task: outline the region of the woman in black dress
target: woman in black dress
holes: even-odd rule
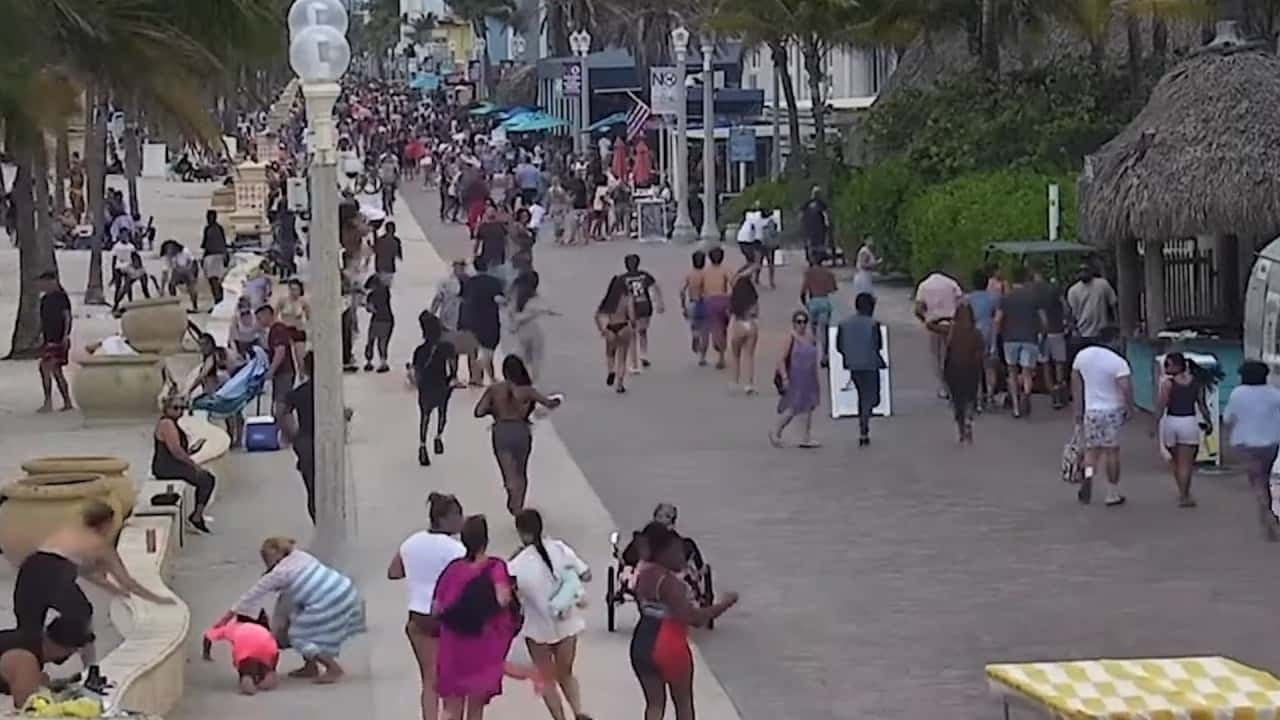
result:
[[[456,351],[450,343],[442,339],[444,326],[435,315],[427,310],[418,316],[424,342],[415,349],[410,367],[411,380],[417,389],[419,410],[419,441],[418,458],[421,466],[430,466],[430,459],[426,442],[430,417],[434,410],[437,420],[433,451],[437,456],[444,453],[443,433],[447,420],[447,406],[453,389],[453,378],[456,372]]]

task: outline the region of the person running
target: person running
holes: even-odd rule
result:
[[[422,720],[437,720],[439,708],[439,698],[436,692],[436,668],[440,631],[439,620],[432,615],[432,606],[438,580],[448,566],[466,555],[466,548],[454,536],[461,531],[463,520],[462,506],[455,496],[432,492],[428,497],[429,530],[416,532],[405,540],[391,560],[387,573],[388,580],[406,580],[408,616],[404,629],[419,668],[421,681],[420,695]]]
[[[40,294],[39,311],[42,342],[40,358],[38,366],[43,394],[43,403],[37,412],[48,413],[52,411],[52,389],[55,382],[63,402],[62,411],[74,410],[63,368],[68,364],[72,326],[71,303],[69,297],[60,284],[56,272],[48,271],[39,276]]]
[[[195,462],[192,455],[199,452],[204,444],[204,439],[197,439],[193,444],[178,422],[189,408],[185,397],[176,395],[165,399],[163,406],[163,412],[153,431],[153,457],[151,465],[152,476],[159,480],[181,480],[195,488],[195,500],[192,510],[187,519],[191,526],[202,533],[210,533],[204,512],[211,499],[216,487],[216,479],[213,474]]]
[[[610,282],[604,297],[598,306],[595,317],[596,325],[605,343],[605,352],[607,372],[606,385],[615,387],[617,394],[626,393],[625,382],[628,364],[627,359],[631,342],[635,317],[635,311],[631,296],[620,276],[614,276]]]
[[[224,228],[218,223],[217,211],[211,209],[206,212],[206,225],[203,232],[201,247],[203,255],[201,264],[209,286],[214,304],[221,303],[223,298],[222,279],[230,265],[230,253]]]
[[[513,581],[504,560],[487,555],[489,536],[487,522],[483,514],[465,518],[460,534],[465,550],[464,556],[449,563],[436,582],[431,615],[440,621],[436,673],[436,689],[441,699],[445,720],[482,720],[486,705],[502,692],[502,683],[507,656],[518,630]]]
[[[1091,345],[1078,352],[1073,363],[1072,394],[1076,424],[1082,434],[1085,450],[1084,477],[1076,496],[1083,505],[1091,502],[1093,480],[1099,465],[1105,471],[1108,483],[1106,506],[1113,507],[1125,504],[1126,498],[1119,493],[1120,471],[1119,435],[1121,427],[1128,418],[1133,406],[1132,372],[1127,360],[1110,347],[1119,335],[1113,326],[1100,331],[1097,344]]]
[[[683,314],[690,326],[692,352],[698,359],[698,366],[705,366],[709,338],[708,313],[704,297],[704,270],[706,266],[706,254],[699,250],[692,253],[691,259],[692,269],[686,276],[680,292],[680,299]]]
[[[1243,457],[1248,479],[1256,499],[1258,516],[1265,539],[1270,542],[1280,541],[1280,524],[1274,511],[1274,500],[1270,483],[1271,471],[1280,450],[1280,390],[1268,384],[1269,366],[1261,361],[1246,361],[1240,365],[1240,385],[1233,389],[1223,414],[1223,424],[1230,432],[1231,446]]]
[[[675,720],[694,720],[693,660],[687,637],[689,626],[701,627],[718,618],[738,602],[738,594],[729,592],[706,608],[694,606],[689,599],[688,587],[680,577],[687,564],[685,545],[674,531],[659,523],[651,523],[642,531],[650,560],[639,564],[634,577],[634,594],[641,613],[630,643],[630,661],[645,697],[645,720],[663,720],[668,695],[675,708]]]
[[[443,438],[444,429],[447,422],[447,408],[453,389],[456,375],[457,353],[453,345],[444,338],[444,328],[439,319],[429,311],[425,311],[418,316],[423,341],[415,350],[409,367],[413,384],[417,389],[419,413],[419,437],[418,460],[421,466],[430,466],[430,458],[426,443],[431,413],[436,413],[436,430],[433,449],[436,455],[443,455],[445,448]]]
[[[364,354],[365,360],[364,371],[369,372],[375,370],[373,362],[375,349],[379,362],[375,372],[382,374],[390,371],[389,362],[390,341],[394,330],[394,315],[392,307],[390,287],[384,283],[381,273],[370,276],[366,282],[365,302],[370,314],[368,330]]]
[[[832,226],[829,208],[824,199],[821,187],[814,185],[811,190],[810,198],[801,209],[802,220],[806,241],[806,258],[812,262],[815,256],[821,259],[829,258],[833,242]]]
[[[665,312],[663,296],[655,278],[648,271],[640,269],[640,257],[635,254],[627,254],[624,259],[625,272],[621,276],[630,296],[635,315],[635,327],[629,353],[631,372],[638,374],[651,365],[648,355],[648,335],[651,319],[655,312],[661,314]]]
[[[809,316],[803,311],[793,313],[791,333],[785,351],[779,361],[775,374],[775,385],[782,396],[778,404],[779,421],[768,437],[773,447],[781,447],[783,432],[793,419],[800,417],[802,438],[798,445],[802,448],[818,448],[820,444],[812,439],[812,428],[813,414],[820,403],[821,383],[817,342],[811,333]]]
[[[491,203],[486,209],[481,223],[476,227],[473,257],[484,262],[488,272],[505,282],[508,244],[508,225],[501,218],[497,207]]]
[[[1031,290],[1038,301],[1040,319],[1043,330],[1041,338],[1041,359],[1045,367],[1045,386],[1050,390],[1052,406],[1056,411],[1066,406],[1067,365],[1068,353],[1066,335],[1066,310],[1063,295],[1054,284],[1048,281],[1042,271],[1036,269],[1032,274]]]
[[[938,398],[949,399],[942,373],[946,336],[950,322],[954,316],[956,308],[963,296],[963,291],[955,280],[941,272],[933,272],[918,285],[915,294],[914,313],[928,332],[930,353],[935,377],[938,383]]]
[[[515,527],[524,547],[509,561],[508,569],[516,582],[517,595],[524,613],[523,633],[530,656],[535,666],[551,686],[543,694],[543,700],[553,720],[591,720],[583,713],[580,689],[574,671],[578,636],[587,625],[578,609],[584,598],[584,584],[592,579],[589,567],[570,546],[560,540],[544,537],[543,518],[537,510],[525,509],[515,517]],[[573,715],[566,716],[561,700],[561,692]]]
[[[1197,365],[1178,351],[1165,355],[1163,362],[1163,376],[1159,383],[1155,408],[1161,445],[1168,451],[1170,466],[1177,487],[1179,508],[1192,508],[1197,505],[1191,494],[1191,483],[1202,435],[1212,431],[1213,425],[1206,399],[1207,390],[1217,383],[1217,379],[1212,372]]]
[[[388,221],[383,224],[383,232],[375,237],[373,244],[374,268],[377,275],[388,289],[392,287],[397,269],[397,261],[402,261],[404,257],[402,243],[396,234],[396,226],[394,222]]]
[[[13,588],[13,610],[19,632],[38,638],[44,630],[49,610],[56,611],[60,618],[86,633],[92,629],[93,607],[77,583],[77,578],[81,577],[119,597],[135,596],[156,604],[171,605],[174,599],[150,591],[131,576],[115,548],[118,533],[115,509],[101,500],[89,499],[81,507],[78,520],[53,531],[33,553],[21,559]],[[105,684],[98,667],[95,645],[90,641],[79,648],[79,654],[88,676],[85,683],[91,686]]]
[[[825,368],[829,364],[828,349],[828,330],[833,312],[832,296],[837,292],[838,286],[834,273],[829,269],[821,265],[822,258],[821,254],[815,254],[810,256],[810,263],[804,274],[800,294],[800,301],[808,313],[809,325],[820,350],[821,366]]]
[[[1017,418],[1030,414],[1032,407],[1031,400],[1041,355],[1041,341],[1047,330],[1045,326],[1042,299],[1035,288],[1027,283],[1027,270],[1019,265],[1012,272],[1012,289],[1001,298],[995,318],[995,325],[1003,343],[1004,359],[1008,370],[1007,381],[1013,404],[1013,416]]]
[[[856,270],[852,284],[854,296],[864,292],[875,295],[873,272],[880,262],[880,258],[875,255],[873,239],[869,236],[865,237],[856,255],[855,262]]]
[[[873,410],[880,402],[880,370],[886,366],[881,355],[882,337],[880,325],[874,318],[876,303],[875,296],[869,293],[860,293],[854,300],[855,312],[839,324],[836,341],[846,370],[850,376],[849,384],[857,389],[860,439],[859,446],[864,447],[870,445],[869,434],[870,420]]]
[[[278,321],[290,327],[294,331],[293,354],[294,361],[298,363],[306,352],[306,337],[311,311],[309,300],[305,297],[305,286],[299,278],[291,278],[287,283],[287,293],[273,303]]]
[[[286,394],[282,402],[282,408],[287,421],[281,425],[281,431],[293,448],[296,459],[296,467],[303,482],[306,495],[306,509],[314,525],[316,518],[315,493],[315,437],[314,360],[313,352],[305,352],[300,365],[307,379]]]
[[[730,323],[729,334],[729,350],[733,367],[733,380],[731,389],[740,387],[745,394],[754,395],[755,356],[759,334],[758,326],[759,304],[759,295],[753,279],[758,271],[757,260],[752,258],[739,270],[734,278],[729,304]]]
[[[472,387],[484,387],[487,377],[490,382],[495,380],[493,358],[501,337],[501,325],[499,303],[505,292],[503,284],[499,279],[488,272],[489,268],[485,257],[478,257],[472,262],[476,272],[463,280],[461,288],[462,304],[460,314],[460,328],[475,337],[478,347],[469,367],[469,382]]]
[[[559,314],[546,306],[538,292],[540,277],[536,270],[519,274],[513,284],[514,301],[511,308],[510,329],[516,344],[515,352],[525,363],[533,380],[538,379],[545,354],[545,337],[541,327],[541,318],[545,316],[555,316]]]
[[[962,303],[957,309],[947,337],[943,369],[945,381],[948,388],[958,433],[958,441],[963,444],[973,444],[973,414],[977,409],[982,374],[985,340],[977,326],[973,308],[967,303]]]
[[[724,369],[728,335],[730,294],[734,276],[722,265],[725,257],[723,248],[718,246],[712,248],[706,255],[711,264],[702,271],[702,282],[703,298],[706,308],[712,344],[718,355],[715,369]]]
[[[570,214],[572,210],[572,199],[559,176],[554,176],[546,193],[546,198],[548,211],[547,218],[552,228],[555,245],[569,245],[573,237],[566,232]]]
[[[508,355],[503,362],[503,380],[487,388],[476,405],[474,412],[476,418],[493,417],[492,442],[494,454],[499,466],[507,496],[507,509],[513,517],[523,509],[528,487],[527,469],[532,447],[532,436],[529,418],[537,404],[549,409],[556,409],[561,403],[560,398],[544,396],[533,387],[527,368],[518,356]]]
[[[395,199],[400,179],[401,170],[398,158],[392,153],[388,152],[383,156],[379,166],[378,171],[381,182],[381,190],[382,208],[388,216],[394,214]]]
[[[973,313],[975,325],[983,340],[983,373],[981,379],[981,387],[975,411],[981,413],[992,404],[992,394],[997,387],[998,353],[996,345],[995,316],[999,301],[999,296],[988,288],[989,276],[985,269],[976,270],[973,279],[973,290],[965,296],[965,302]]]

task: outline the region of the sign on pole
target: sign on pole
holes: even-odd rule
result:
[[[582,66],[578,63],[568,63],[563,66],[562,71],[562,81],[563,95],[566,97],[576,97],[580,96],[582,87]]]
[[[1048,240],[1053,241],[1058,240],[1060,224],[1060,190],[1058,184],[1050,184],[1048,190]]]
[[[754,128],[744,127],[734,127],[730,129],[729,142],[729,149],[730,161],[736,163],[755,163],[757,158],[756,136]]]
[[[671,66],[656,66],[650,68],[650,104],[652,113],[660,115],[677,115],[680,110],[681,96],[679,92],[676,68]]]

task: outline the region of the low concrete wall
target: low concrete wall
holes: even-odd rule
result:
[[[187,604],[169,590],[164,580],[177,545],[173,520],[159,517],[133,517],[123,529],[118,544],[118,551],[129,573],[147,588],[176,598],[173,605],[162,605],[131,597],[113,601],[110,612],[111,620],[123,637],[122,643],[101,661],[102,672],[116,685],[106,698],[107,705],[153,715],[164,715],[175,707],[184,692],[186,663],[184,644],[190,628],[190,614]],[[148,551],[147,534],[154,531],[154,551]]]

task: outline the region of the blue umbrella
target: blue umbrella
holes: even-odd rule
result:
[[[510,132],[520,133],[529,132],[540,132],[554,129],[566,125],[565,121],[541,111],[532,111],[513,117],[502,123],[500,127]]]
[[[591,133],[611,127],[626,124],[628,115],[628,112],[617,112],[597,121],[586,128],[585,132]]]

